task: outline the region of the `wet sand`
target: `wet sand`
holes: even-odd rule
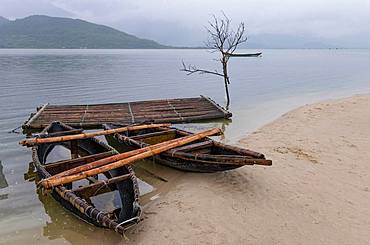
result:
[[[164,196],[156,200],[146,207],[143,222],[128,233],[129,243],[136,244],[369,244],[370,238],[370,95],[359,95],[348,98],[323,102],[304,106],[292,111],[241,140],[238,144],[262,152],[273,161],[273,167],[249,166],[223,173],[211,174],[184,174],[179,177],[175,186]]]

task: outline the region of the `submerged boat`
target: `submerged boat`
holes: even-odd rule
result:
[[[253,165],[255,164],[268,166],[272,164],[272,160],[266,160],[263,154],[253,151],[241,148],[220,143],[209,138],[206,138],[184,146],[175,148],[162,153],[154,158],[158,163],[184,171],[199,172],[215,172],[229,170],[241,167],[245,165]],[[108,143],[121,150],[129,150],[141,148],[177,138],[190,135],[193,133],[173,127],[162,127],[160,128],[128,131],[123,133],[117,133],[112,136],[106,136]],[[106,124],[102,126],[105,129],[115,129],[120,125]]]
[[[122,234],[129,227],[140,221],[141,208],[138,202],[139,192],[136,176],[130,166],[124,166],[117,169],[112,170],[84,180],[61,186],[57,186],[52,189],[51,195],[64,207],[85,221],[94,225],[111,229]],[[32,149],[33,153],[33,163],[41,180],[57,174],[69,169],[117,154],[115,149],[96,138],[88,138],[79,140],[55,143],[34,145]],[[53,122],[40,133],[37,137],[44,137],[61,136],[75,134],[78,130],[71,127],[60,122]],[[107,193],[112,194],[118,204],[113,210],[107,211],[97,207],[93,201],[98,195]],[[59,144],[70,151],[72,159],[62,160],[54,162],[48,162],[48,157],[51,153]]]

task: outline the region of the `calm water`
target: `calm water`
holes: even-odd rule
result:
[[[203,94],[211,97],[221,104],[224,103],[223,83],[219,78],[208,75],[197,75],[187,76],[179,71],[181,60],[206,68],[212,69],[219,65],[213,60],[216,56],[201,50],[0,50],[0,234],[0,243],[75,243],[73,244],[116,243],[122,241],[121,237],[109,231],[87,225],[65,211],[48,196],[38,195],[33,182],[25,179],[31,157],[31,151],[16,144],[24,136],[7,132],[22,124],[36,107],[47,102],[54,104],[119,102],[162,98],[189,97]],[[234,115],[231,123],[217,122],[209,124],[200,124],[184,125],[188,128],[195,129],[213,126],[223,126],[226,130],[224,141],[234,144],[245,135],[296,106],[324,99],[344,96],[360,93],[370,92],[370,50],[263,50],[263,58],[236,58],[230,61],[231,86],[230,91],[232,99],[231,110]]]

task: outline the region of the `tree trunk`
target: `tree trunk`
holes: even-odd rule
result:
[[[228,110],[230,102],[230,97],[229,93],[228,84],[230,84],[229,78],[228,75],[227,65],[228,59],[226,55],[224,53],[223,55],[222,62],[224,78],[225,91],[226,95],[226,109]]]
[[[228,80],[226,77],[224,82],[225,86],[226,98],[227,99],[226,104],[226,110],[227,110],[229,109],[230,99],[228,87]]]

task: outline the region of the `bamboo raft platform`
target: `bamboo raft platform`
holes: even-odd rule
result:
[[[40,129],[44,128],[54,121],[61,121],[73,127],[90,128],[101,128],[103,124],[121,124],[126,125],[145,122],[160,123],[184,123],[212,119],[229,118],[233,115],[209,98],[204,96],[194,98],[185,98],[141,101],[121,103],[99,104],[73,105],[54,105],[46,104],[38,108],[36,113],[31,114],[30,118],[22,125],[23,129]]]

